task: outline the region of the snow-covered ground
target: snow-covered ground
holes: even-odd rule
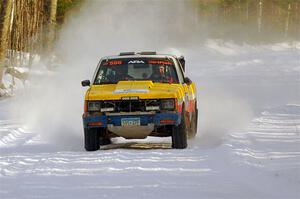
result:
[[[187,70],[189,75],[197,84],[200,115],[198,137],[190,142],[187,150],[170,150],[170,139],[125,140],[116,139],[113,144],[95,152],[85,152],[82,145],[82,130],[78,129],[80,136],[69,134],[65,137],[62,129],[50,125],[55,125],[49,118],[49,113],[30,116],[38,116],[40,120],[47,120],[42,125],[55,135],[58,139],[49,139],[49,133],[45,136],[42,131],[36,131],[22,123],[23,119],[16,116],[15,111],[19,105],[18,96],[0,101],[0,198],[151,198],[282,198],[295,199],[300,198],[300,93],[299,77],[300,73],[299,42],[293,45],[283,44],[254,46],[208,41],[198,49],[180,49],[187,57]],[[75,116],[80,122],[80,112],[74,109]],[[68,123],[63,127],[73,125],[78,126],[82,124]],[[75,106],[71,103],[58,107]],[[63,141],[59,140],[60,136],[64,137]],[[61,88],[55,87],[58,93]]]
[[[148,140],[148,142],[127,142],[126,144],[118,143],[109,146],[104,150],[90,153],[84,152],[79,145],[78,150],[68,151],[60,150],[41,141],[38,136],[27,131],[19,124],[13,121],[1,120],[1,138],[0,142],[1,152],[0,164],[1,168],[0,179],[1,190],[0,194],[1,198],[137,198],[229,198],[300,198],[300,137],[299,133],[300,115],[300,106],[288,105],[266,111],[253,120],[249,128],[244,131],[230,133],[220,146],[207,146],[195,140],[187,150],[172,150],[167,139],[164,143],[157,143],[159,140]]]

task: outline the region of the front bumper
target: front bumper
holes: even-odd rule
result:
[[[144,112],[135,113],[134,112],[130,113],[116,113],[104,115],[94,115],[86,114],[88,113],[83,114],[83,122],[84,128],[95,128],[113,126],[121,126],[121,119],[124,118],[139,118],[140,120],[140,126],[144,126],[153,125],[159,127],[157,126],[170,125],[179,125],[180,123],[181,118],[181,114],[176,112],[158,113]]]

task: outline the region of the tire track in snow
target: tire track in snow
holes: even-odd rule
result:
[[[300,127],[300,106],[286,105],[274,110],[263,112],[261,116],[253,120],[253,121],[247,132],[239,132],[230,134],[230,138],[229,145],[232,149],[233,154],[239,157],[234,160],[240,164],[244,164],[255,167],[260,168],[274,176],[282,176],[287,178],[289,182],[291,181],[298,184],[298,193],[300,197]]]
[[[19,124],[15,121],[11,121],[3,120],[5,121],[0,121],[0,149],[3,148],[20,146],[28,144],[30,144],[34,137],[37,137],[37,135],[28,131],[20,124]]]

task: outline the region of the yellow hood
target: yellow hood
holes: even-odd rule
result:
[[[180,84],[156,83],[151,82],[153,81],[121,81],[116,84],[100,85],[92,85],[86,95],[85,100],[119,100],[123,97],[138,97],[141,99],[147,99],[170,98],[180,98],[185,94]]]

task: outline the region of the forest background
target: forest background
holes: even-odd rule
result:
[[[58,63],[63,62],[63,58],[55,53],[55,43],[59,37],[59,33],[68,17],[68,13],[73,13],[79,12],[81,6],[87,1],[94,1],[92,0],[1,0],[0,11],[0,90],[9,89],[3,83],[3,78],[5,74],[10,74],[12,78],[9,90],[15,86],[15,78],[25,82],[35,59],[47,66],[48,69],[53,70]],[[300,41],[300,0],[185,0],[181,0],[186,4],[194,8],[193,12],[189,21],[185,21],[188,26],[181,27],[180,22],[177,29],[190,27],[206,30],[199,37],[214,39],[229,40],[238,43],[248,43],[253,44]],[[182,31],[182,36],[179,31],[177,35],[169,35],[175,40],[185,36],[186,31]],[[146,2],[141,0],[133,0],[127,3],[140,4]],[[7,92],[0,92],[0,95],[7,95]],[[19,68],[26,68],[23,73]],[[171,0],[165,3],[172,3]]]

